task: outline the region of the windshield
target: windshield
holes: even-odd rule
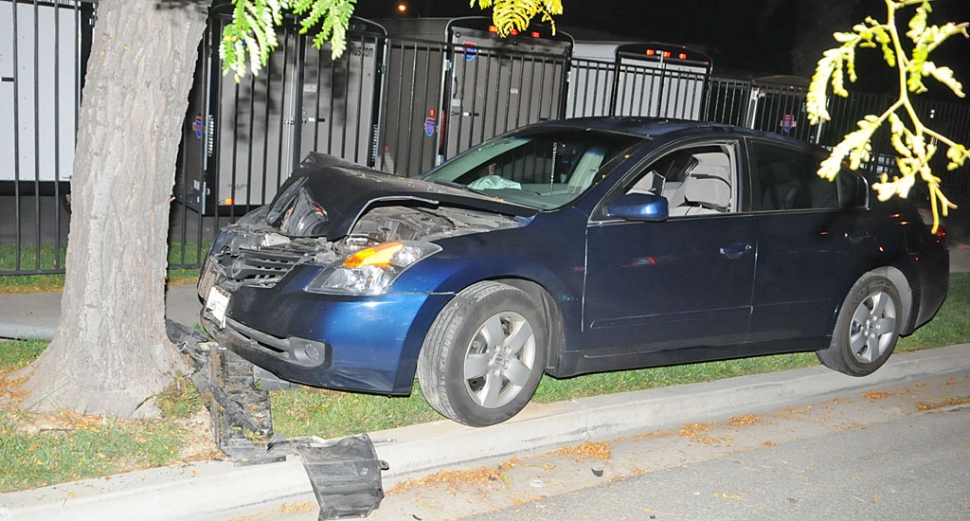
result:
[[[580,129],[565,129],[547,127],[501,137],[476,146],[430,172],[424,179],[428,181],[461,186],[486,195],[501,198],[512,203],[542,209],[551,209],[563,206],[575,199],[593,185],[599,172],[614,158],[642,138]]]

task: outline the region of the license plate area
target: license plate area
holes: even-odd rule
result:
[[[210,313],[214,317],[221,328],[225,328],[226,324],[226,313],[230,300],[230,294],[218,286],[211,286],[206,300],[205,311]]]

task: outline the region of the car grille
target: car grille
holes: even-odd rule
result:
[[[295,251],[240,249],[238,257],[223,256],[220,260],[229,279],[246,286],[272,288],[304,258],[304,253]]]

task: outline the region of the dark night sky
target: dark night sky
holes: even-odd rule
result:
[[[568,31],[578,32],[575,28],[604,31],[631,41],[658,41],[696,46],[713,56],[716,71],[727,69],[782,74],[791,74],[791,50],[799,35],[800,22],[797,7],[800,2],[815,2],[821,5],[838,0],[748,0],[742,1],[700,0],[563,0],[564,14],[557,18],[557,24]],[[443,17],[480,16],[484,12],[469,6],[467,0],[403,0],[409,3],[410,15]],[[960,38],[952,38],[933,57],[938,63],[946,63],[958,71],[958,78],[970,85],[970,41]],[[959,21],[970,20],[970,0],[944,0],[933,3],[934,11],[930,22],[941,24],[948,20]],[[868,70],[877,70],[860,87],[873,88],[893,77],[884,75],[890,72],[881,59],[881,52],[868,50],[860,55],[860,71],[863,77]],[[380,0],[358,0],[357,15],[369,18],[384,18],[396,16],[396,1]],[[868,14],[880,19],[885,18],[885,3],[881,0],[859,0],[850,22],[845,27],[832,27],[831,31],[849,29],[849,25],[863,21]]]

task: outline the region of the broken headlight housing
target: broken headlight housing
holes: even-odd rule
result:
[[[405,270],[419,261],[441,251],[441,247],[431,243],[416,241],[395,241],[384,243],[358,251],[346,257],[332,268],[325,270],[306,287],[306,291],[316,293],[347,295],[374,295],[383,293]]]

